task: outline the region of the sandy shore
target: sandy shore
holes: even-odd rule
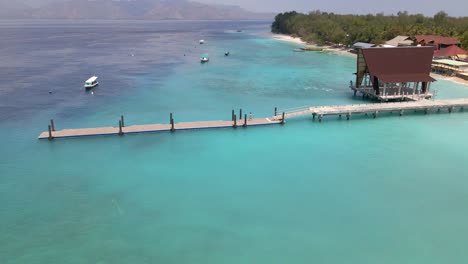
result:
[[[437,80],[445,80],[468,86],[468,81],[460,78],[459,77],[445,76],[433,73],[431,73],[431,76]]]
[[[278,40],[285,41],[298,44],[302,44],[306,45],[307,43],[303,41],[299,38],[295,38],[291,36],[287,35],[279,34],[272,34],[272,38]]]
[[[299,38],[295,38],[291,36],[287,35],[279,34],[272,34],[271,36],[272,38],[277,40],[289,42],[299,44],[309,47],[319,48],[324,49],[322,50],[326,52],[335,53],[341,55],[351,56],[352,57],[356,57],[356,54],[355,54],[348,52],[348,49],[334,48],[330,46],[318,46],[314,44],[305,42]]]
[[[349,49],[334,48],[330,46],[323,46],[324,50],[327,51],[341,55],[353,57],[356,57],[357,55],[348,51]]]
[[[349,49],[334,48],[330,46],[319,46],[309,43],[307,43],[303,41],[299,38],[295,38],[291,36],[287,35],[279,34],[273,34],[270,36],[274,39],[299,44],[310,47],[322,48],[325,52],[335,53],[341,55],[347,56],[356,57],[356,54],[355,54],[348,52]],[[467,85],[468,87],[468,81],[457,77],[452,77],[431,73],[432,77],[438,80],[445,80],[454,82],[458,84]]]

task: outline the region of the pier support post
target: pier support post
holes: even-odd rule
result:
[[[173,132],[175,131],[174,122],[173,115],[174,114],[170,113],[170,121],[171,127],[170,131]]]
[[[49,132],[48,140],[52,140],[53,138],[52,133],[52,129],[50,124],[48,127],[48,134]]]
[[[234,118],[233,122],[234,121],[233,127],[236,128],[237,128],[237,117],[234,113],[233,120]]]
[[[282,112],[282,115],[281,124],[284,124],[285,122],[285,112]]]
[[[427,115],[428,113],[428,109],[426,109],[428,108],[424,109],[424,114]]]
[[[399,115],[402,116],[404,112],[404,110],[402,108],[399,112]]]
[[[233,122],[235,118],[234,115],[235,117],[235,112],[236,111],[232,110],[232,120]]]
[[[340,120],[342,117],[342,115],[340,113],[339,116]]]
[[[316,116],[316,113],[314,113],[312,114],[313,118],[314,120]]]
[[[351,114],[349,111],[346,115],[347,120],[350,120],[351,116]]]
[[[243,127],[247,127],[247,114],[244,114],[244,122]]]
[[[243,119],[242,118],[242,109],[240,109],[239,112],[239,120]]]
[[[318,117],[319,122],[322,122],[323,115],[321,114],[319,114]]]
[[[121,119],[122,127],[125,127],[124,118],[123,114],[122,116],[121,114]]]
[[[123,121],[119,120],[119,135],[123,135],[122,126],[122,122]]]
[[[55,131],[54,121],[52,118],[50,121],[51,130],[54,131]]]
[[[440,108],[438,108],[437,112],[440,113]]]
[[[449,113],[451,113],[453,109],[453,107],[449,107],[448,110]]]
[[[356,96],[357,90],[354,90],[354,96]]]
[[[374,119],[377,118],[378,114],[378,111],[376,111],[373,113],[373,117]]]
[[[277,116],[277,107],[275,107],[274,110],[274,116]]]

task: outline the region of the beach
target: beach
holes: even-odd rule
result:
[[[299,44],[307,45],[307,43],[299,38],[297,36],[296,38],[289,35],[280,34],[276,34],[272,33],[271,36],[274,39],[289,42]]]
[[[465,80],[461,78],[454,76],[446,76],[434,73],[431,73],[431,76],[437,80],[443,80],[450,81],[455,83],[460,84],[467,86],[468,86],[468,80]]]
[[[348,56],[356,58],[356,54],[348,52],[348,49],[335,48],[331,46],[320,46],[306,42],[297,37],[295,38],[291,36],[282,34],[272,34],[272,38],[276,40],[284,41],[297,44],[301,44],[308,47],[317,48],[322,48],[323,52],[327,52],[336,53],[340,55]],[[458,77],[454,76],[446,76],[438,74],[432,73],[431,74],[434,78],[438,80],[444,80],[468,86],[468,81]]]
[[[319,48],[323,49],[323,52],[328,52],[335,53],[352,57],[356,57],[356,54],[354,54],[347,51],[350,49],[336,48],[327,45],[321,46],[312,43],[308,43],[304,41],[297,37],[293,37],[289,35],[279,34],[273,34],[272,33],[271,38],[282,41],[298,44],[301,44],[308,47],[315,48]]]

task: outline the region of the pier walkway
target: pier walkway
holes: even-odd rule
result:
[[[336,115],[341,117],[344,114],[349,121],[353,114],[372,114],[375,119],[379,113],[390,112],[398,112],[401,116],[406,111],[413,111],[422,110],[426,114],[434,110],[440,111],[445,109],[450,113],[456,108],[462,110],[468,106],[468,98],[462,99],[436,100],[423,100],[404,102],[361,104],[328,106],[320,106],[302,107],[285,111],[277,111],[275,107],[275,113],[273,117],[265,118],[255,118],[251,120],[247,120],[247,115],[242,119],[238,119],[233,110],[232,115],[232,121],[209,121],[187,122],[179,123],[175,124],[171,114],[169,124],[154,124],[125,126],[123,116],[121,116],[118,127],[109,127],[87,128],[56,130],[52,119],[48,131],[41,133],[38,138],[45,139],[77,137],[107,135],[118,135],[138,133],[157,132],[184,130],[209,129],[220,128],[239,127],[258,126],[280,124],[284,124],[286,119],[308,115],[312,115],[313,118],[317,118],[321,122],[324,116]]]
[[[461,108],[468,107],[468,98],[461,99],[437,100],[423,100],[404,102],[383,103],[367,104],[340,105],[332,106],[321,106],[300,108],[284,111],[284,114],[276,115],[272,118],[275,120],[280,120],[284,117],[285,119],[307,115],[311,115],[315,118],[317,116],[321,122],[322,116],[332,115],[346,115],[347,119],[349,120],[352,114],[369,113],[377,117],[378,113],[389,112],[399,112],[401,116],[405,111],[412,110],[422,110],[426,113],[431,110],[437,109],[439,111],[442,109],[446,109],[450,112],[452,112],[454,108]]]
[[[161,124],[134,125],[128,126],[122,126],[123,122],[123,116],[119,122],[119,127],[107,127],[89,128],[67,129],[55,131],[53,120],[51,120],[51,125],[49,125],[49,131],[44,132],[39,135],[38,139],[65,138],[91,136],[116,135],[155,132],[166,132],[180,130],[211,129],[218,128],[224,128],[267,125],[280,124],[282,120],[272,120],[268,118],[255,118],[246,122],[243,119],[234,121],[209,121],[189,122],[177,123]]]

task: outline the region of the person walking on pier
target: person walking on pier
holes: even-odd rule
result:
[[[252,112],[250,112],[249,117],[249,121],[252,120]]]

